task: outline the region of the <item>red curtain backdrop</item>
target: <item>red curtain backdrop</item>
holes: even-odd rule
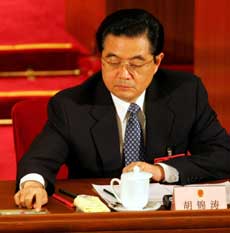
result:
[[[93,53],[95,52],[95,35],[97,28],[105,16],[106,14],[106,0],[66,0],[66,25],[69,32],[77,38],[82,43]]]
[[[212,104],[219,115],[219,119],[226,128],[230,131],[230,81],[229,77],[230,73],[230,61],[229,57],[230,51],[230,29],[229,31],[230,17],[229,13],[230,5],[230,0],[219,0],[218,2],[214,0],[195,0],[195,10],[196,14],[195,21],[195,36],[194,40],[195,56],[195,73],[201,77],[205,84],[208,90],[211,104]]]
[[[9,44],[31,43],[62,42],[74,42],[74,40],[70,34],[66,33],[65,28],[65,0],[0,0],[0,14],[1,18],[0,31],[0,45]]]

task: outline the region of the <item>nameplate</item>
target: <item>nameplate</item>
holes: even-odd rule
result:
[[[226,195],[226,187],[224,186],[206,186],[208,187],[202,186],[188,186],[184,187],[175,187],[173,193],[173,209],[178,210],[204,210],[225,209],[227,208]]]

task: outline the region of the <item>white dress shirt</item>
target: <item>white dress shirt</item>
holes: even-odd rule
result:
[[[125,132],[127,121],[129,116],[127,112],[129,107],[130,103],[124,101],[115,96],[111,93],[112,98],[116,109],[117,116],[117,120],[119,132],[120,150],[121,154],[122,154]],[[170,183],[177,182],[179,179],[179,172],[173,167],[163,163],[158,163],[163,169],[165,174],[165,178],[164,181]],[[144,135],[144,140],[145,138],[145,131],[146,133],[145,127],[146,121],[144,112],[144,108],[145,90],[137,99],[135,102],[141,109],[141,110],[138,114],[138,118],[142,127]],[[45,181],[43,177],[39,174],[35,173],[30,173],[21,178],[20,183],[20,189],[22,185],[22,184],[27,181],[36,181],[40,183],[44,186],[45,186]]]

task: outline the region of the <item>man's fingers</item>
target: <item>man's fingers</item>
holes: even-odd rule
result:
[[[25,194],[23,192],[19,191],[15,196],[15,201],[16,205],[18,205],[20,207],[25,207]]]
[[[47,203],[48,202],[48,198],[47,193],[45,189],[41,187],[24,187],[24,188],[16,193],[14,197],[15,203],[17,205],[20,207],[28,208],[29,209],[34,208],[39,211],[43,205]]]
[[[145,162],[137,161],[138,162],[133,162],[131,163],[123,169],[123,172],[129,172],[133,171],[133,170],[135,166],[139,166],[140,170],[143,171],[148,172],[152,174],[152,179],[158,182],[163,180],[164,178],[164,172],[163,168],[159,165],[151,164],[149,164]]]
[[[40,195],[36,195],[38,196],[35,196],[35,200],[33,204],[33,208],[37,210],[38,211],[40,211],[42,206],[42,197],[41,199]]]
[[[45,189],[42,193],[41,191],[41,194],[35,196],[35,201],[33,205],[33,208],[37,210],[38,211],[40,211],[41,207],[47,203],[48,201],[48,197],[46,192]]]
[[[133,171],[133,170],[135,166],[139,166],[141,170],[143,170],[144,164],[144,162],[138,162],[140,161],[136,162],[133,162],[128,165],[127,166],[123,168],[123,172],[129,172]]]
[[[32,208],[33,194],[34,193],[30,193],[29,190],[25,189],[26,190],[22,189],[24,190],[19,191],[19,199],[18,203],[20,204],[17,204],[21,207]]]
[[[18,191],[14,196],[14,200],[16,205],[20,207],[21,207],[20,204],[20,191]]]

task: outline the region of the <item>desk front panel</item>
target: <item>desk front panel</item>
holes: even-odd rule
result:
[[[49,202],[45,207],[49,212],[49,214],[33,215],[22,215],[0,216],[0,232],[24,232],[22,233],[31,232],[107,232],[144,232],[167,233],[171,232],[176,233],[186,232],[193,233],[208,232],[217,233],[230,232],[230,210],[216,210],[210,211],[206,210],[196,211],[169,211],[163,210],[139,212],[122,212],[100,213],[85,213],[75,212],[75,210],[68,207],[50,197]],[[91,180],[85,180],[57,181],[57,189],[60,187],[76,193],[96,195],[96,194],[91,185],[92,183],[99,184],[109,184],[108,180],[101,179]],[[2,181],[0,184],[0,209],[12,209],[16,208],[13,200],[13,196],[15,187],[15,183],[11,181]]]

